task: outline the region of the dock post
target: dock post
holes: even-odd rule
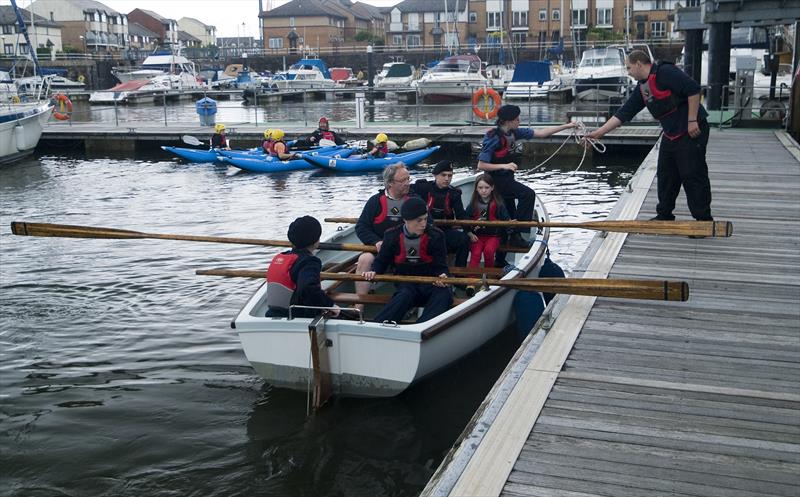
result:
[[[168,126],[167,121],[167,92],[166,88],[165,88],[163,96],[164,116],[164,122],[166,128]]]
[[[116,98],[113,98],[114,108],[115,122],[115,126],[117,127],[119,126],[118,111],[117,106],[117,102]]]
[[[258,126],[258,88],[254,88],[254,103],[255,121],[255,125]]]

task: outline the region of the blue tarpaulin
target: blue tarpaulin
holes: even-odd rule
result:
[[[543,83],[552,79],[550,70],[551,68],[549,61],[521,61],[516,64],[512,80],[514,82],[531,83],[529,82]]]

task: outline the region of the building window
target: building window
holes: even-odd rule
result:
[[[608,8],[597,8],[597,26],[610,27],[612,24],[612,9]]]
[[[516,46],[522,46],[526,44],[527,40],[527,33],[521,32],[514,32],[516,33],[512,33],[512,43]]]
[[[295,22],[295,17],[290,17],[289,20],[289,26],[291,27],[295,27],[296,23]]]
[[[501,12],[487,12],[487,29],[491,30],[494,29],[499,29],[501,26]]]
[[[408,35],[407,38],[407,46],[410,47],[416,47],[421,46],[421,44],[420,35]]]
[[[400,23],[401,21],[401,12],[396,9],[391,12],[391,22],[394,23]]]
[[[392,40],[392,45],[399,46],[403,45],[403,36],[401,35],[393,35]]]
[[[476,23],[478,18],[478,16],[477,12],[469,12],[469,18],[468,16],[469,22],[470,23]]]
[[[552,20],[557,21],[561,20],[560,19],[560,9],[553,9],[552,12]]]
[[[278,49],[283,48],[283,38],[279,38],[275,37],[276,38],[269,38],[268,45],[269,49]]]
[[[546,21],[547,19],[547,10],[545,9],[540,9],[539,12],[539,21]]]
[[[512,15],[513,16],[512,21],[513,22],[512,27],[528,27],[528,11],[523,11],[521,12],[513,12]]]
[[[13,55],[14,53],[14,48],[13,44],[4,44],[4,53],[8,55]]]
[[[572,25],[575,27],[586,27],[587,23],[587,9],[579,9],[577,10],[572,10]]]
[[[560,40],[560,31],[558,30],[554,30],[552,33],[552,41],[556,43],[558,43]]]
[[[21,54],[27,54],[29,53],[29,49],[28,45],[24,43],[20,43],[19,46],[19,50]]]
[[[14,32],[14,26],[12,25],[3,25],[2,28],[2,33],[5,34],[13,34]]]
[[[686,5],[687,7],[700,6],[700,0],[686,0]]]
[[[666,33],[666,27],[664,21],[656,21],[650,23],[651,35],[652,38],[661,38],[665,37]]]

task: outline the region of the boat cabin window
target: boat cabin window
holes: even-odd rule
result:
[[[412,75],[412,67],[407,64],[396,64],[391,67],[385,77],[407,77]]]

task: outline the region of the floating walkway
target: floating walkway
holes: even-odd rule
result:
[[[712,131],[708,154],[715,218],[734,222],[733,237],[697,239],[607,233],[596,236],[573,276],[596,277],[682,279],[690,282],[690,300],[684,303],[650,302],[560,295],[522,346],[421,495],[426,496],[689,496],[800,496],[800,149],[783,132],[744,130]],[[655,215],[656,194],[655,179],[657,149],[647,157],[609,218],[647,219]],[[677,217],[690,220],[684,195],[678,197]]]

